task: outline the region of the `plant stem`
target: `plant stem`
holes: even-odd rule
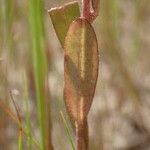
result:
[[[88,138],[89,140],[88,133],[88,127],[87,118],[86,118],[82,121],[80,121],[76,122],[76,149],[79,150],[88,150]]]
[[[18,150],[23,150],[23,134],[22,129],[19,129],[18,142]]]
[[[83,8],[82,13],[84,14],[82,14],[84,18],[87,18],[89,16],[90,10],[90,0],[82,0],[82,6],[83,4],[82,8],[83,6],[82,10]]]
[[[82,17],[88,20],[88,21],[92,23],[94,21],[98,15],[99,6],[100,0],[82,0],[82,6],[83,4],[82,9]],[[92,11],[91,9],[92,7]]]

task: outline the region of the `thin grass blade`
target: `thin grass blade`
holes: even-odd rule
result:
[[[53,150],[52,145],[50,137],[51,132],[49,128],[50,113],[48,99],[48,79],[47,64],[47,60],[45,50],[45,45],[44,26],[44,13],[43,15],[44,10],[43,1],[41,0],[30,0],[29,3],[29,14],[31,31],[32,51],[32,57],[34,69],[34,75],[36,92],[37,108],[40,129],[41,145],[42,150]]]
[[[66,131],[68,135],[69,140],[72,147],[72,150],[75,150],[75,145],[72,138],[69,127],[64,116],[63,112],[61,110],[60,114],[65,127]]]

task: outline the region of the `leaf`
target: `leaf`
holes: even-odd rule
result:
[[[38,119],[38,123],[40,131],[39,136],[40,134],[40,145],[42,150],[54,149],[53,148],[51,140],[50,117],[50,103],[48,106],[49,101],[48,84],[48,62],[45,51],[46,49],[44,23],[44,16],[43,12],[44,6],[44,1],[40,0],[30,0],[29,3],[29,18],[31,39],[31,46],[32,44],[31,52],[33,68],[33,77],[35,85],[35,91],[37,106]],[[31,72],[32,74],[32,69]]]
[[[65,82],[64,89],[64,98],[67,109],[69,113],[69,114],[74,121],[81,122],[86,118],[90,109],[92,102],[95,90],[98,74],[99,59],[98,56],[98,48],[96,36],[92,26],[91,25],[86,19],[83,19],[79,18],[70,25],[68,32],[66,36],[64,47],[65,51],[64,58],[65,56],[64,65],[64,71],[65,69],[64,78]]]
[[[77,1],[73,1],[75,2],[67,3],[67,4],[60,7],[53,8],[48,11],[52,21],[54,27],[59,40],[62,46],[64,45],[64,42],[66,34],[72,21],[79,17],[80,16],[80,12],[78,3]]]

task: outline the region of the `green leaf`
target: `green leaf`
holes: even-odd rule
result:
[[[30,24],[31,42],[32,46],[31,50],[33,67],[33,75],[35,83],[35,88],[37,104],[37,110],[39,122],[40,136],[40,145],[42,150],[52,149],[52,146],[50,134],[51,133],[50,128],[50,113],[49,104],[48,81],[48,66],[46,54],[45,49],[46,51],[45,44],[46,46],[45,40],[44,19],[44,6],[43,0],[30,0],[29,3],[29,20]]]
[[[67,4],[60,7],[53,8],[48,11],[52,21],[53,25],[55,29],[55,31],[62,46],[64,45],[64,42],[66,34],[72,21],[79,17],[80,16],[80,12],[78,3],[77,1],[73,1],[75,2],[67,3]]]
[[[98,54],[98,48],[96,36],[92,26],[91,25],[86,19],[83,19],[79,18],[70,25],[68,32],[66,36],[64,47],[65,51],[64,69],[65,69],[64,77],[65,81],[64,90],[64,97],[67,109],[72,119],[77,122],[83,121],[86,117],[87,116],[91,106],[95,90],[98,74],[99,59]]]

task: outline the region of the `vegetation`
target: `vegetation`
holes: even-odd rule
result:
[[[26,1],[14,0],[0,0],[0,32],[1,36],[0,41],[0,150],[55,150],[105,150],[112,149],[139,150],[150,149],[150,144],[149,113],[150,83],[149,68],[150,70],[149,36],[150,32],[149,27],[149,20],[150,4],[148,0],[123,1],[115,0],[85,0],[81,1],[55,0],[30,0]]]

